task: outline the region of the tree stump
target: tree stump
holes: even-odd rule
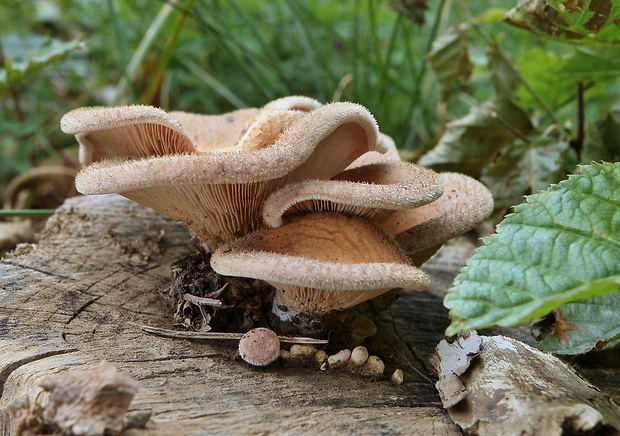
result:
[[[139,382],[139,390],[129,410],[153,412],[146,429],[128,429],[123,434],[259,434],[280,433],[403,434],[462,434],[442,407],[432,381],[433,371],[429,361],[449,321],[441,296],[472,251],[471,244],[454,244],[441,251],[426,267],[434,282],[431,292],[402,291],[399,299],[376,319],[385,351],[383,358],[404,371],[405,381],[400,386],[387,381],[371,381],[346,372],[324,372],[314,367],[285,367],[278,363],[266,368],[254,368],[236,359],[235,344],[163,338],[143,333],[139,326],[172,327],[172,311],[161,294],[170,284],[170,264],[188,253],[191,239],[188,229],[158,213],[116,195],[71,198],[49,220],[36,244],[22,245],[0,262],[0,434],[10,434],[13,424],[7,407],[14,401],[26,398],[33,400],[41,395],[40,378],[70,369],[89,369],[106,360]],[[586,374],[617,401],[620,397],[618,371],[592,368]],[[492,330],[528,341],[524,328]]]

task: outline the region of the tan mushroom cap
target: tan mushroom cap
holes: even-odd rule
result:
[[[176,111],[169,112],[169,115],[178,121],[181,125],[189,138],[195,145],[196,149],[200,152],[207,152],[212,150],[230,147],[234,146],[247,128],[248,122],[259,113],[259,109],[253,108],[245,108],[234,111],[218,115],[207,115]]]
[[[486,220],[493,213],[494,204],[492,194],[483,184],[468,176],[456,173],[439,173],[444,187],[444,194],[437,200],[429,204],[416,209],[395,212],[383,225],[389,234],[393,234],[399,244],[418,266],[427,260],[447,241],[472,229]]]
[[[436,200],[444,191],[438,174],[431,170],[406,162],[371,164],[343,171],[330,180],[307,180],[284,186],[273,193],[266,201],[263,208],[263,220],[270,228],[282,225],[283,216],[311,212],[332,211],[342,213],[349,216],[361,216],[381,222],[396,210],[415,208]]]
[[[258,327],[247,332],[240,340],[238,347],[238,351],[241,358],[250,365],[261,367],[266,366],[277,360],[280,354],[280,341],[276,333],[272,330],[262,327]]]
[[[350,169],[371,164],[380,163],[401,162],[402,160],[397,147],[393,139],[386,134],[380,133],[379,136],[379,141],[382,145],[382,148],[386,150],[385,152],[370,151],[364,154],[357,159],[350,165],[346,169]]]
[[[76,109],[65,114],[60,121],[62,131],[69,134],[73,134],[80,145],[79,158],[81,163],[85,164],[119,156],[126,158],[134,158],[198,152],[196,148],[179,122],[164,111],[155,107],[133,105],[108,108],[104,107],[88,107]]]
[[[337,213],[325,212],[293,217],[281,227],[256,231],[216,251],[211,258],[211,265],[219,274],[261,279],[277,287],[275,304],[286,306],[290,312],[308,314],[323,314],[352,307],[397,287],[406,287],[424,291],[429,285],[429,279],[424,272],[412,265],[407,257],[381,229],[362,218],[345,216]]]
[[[295,111],[270,111],[257,118],[258,134],[250,135],[254,130],[254,124],[250,127],[237,151],[162,155],[138,159],[110,159],[93,163],[76,176],[76,186],[79,192],[86,194],[120,193],[131,199],[160,211],[192,228],[203,241],[213,249],[221,244],[260,226],[260,212],[263,202],[271,192],[288,182],[310,177],[330,178],[339,173],[358,157],[369,150],[385,151],[377,140],[378,128],[372,115],[362,106],[351,103],[332,103],[306,113]],[[167,140],[165,135],[161,138],[153,137],[147,140],[155,142]],[[262,140],[268,138],[271,145]],[[99,132],[90,132],[95,137]]]
[[[319,101],[305,96],[287,96],[271,101],[261,108],[261,112],[270,111],[285,111],[292,110],[306,112],[316,109],[322,105]]]

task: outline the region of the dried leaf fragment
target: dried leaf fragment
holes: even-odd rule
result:
[[[620,429],[620,408],[608,397],[576,374],[570,367],[552,355],[542,352],[514,339],[501,336],[490,337],[478,336],[476,332],[467,332],[452,344],[442,341],[437,348],[434,364],[439,373],[439,380],[437,384],[443,403],[452,419],[468,433],[480,435],[512,434],[519,435],[603,434],[613,434]]]

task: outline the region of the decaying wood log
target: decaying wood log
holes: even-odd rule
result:
[[[164,338],[143,333],[140,325],[172,328],[172,311],[161,294],[170,284],[170,264],[189,252],[190,235],[184,227],[151,210],[116,195],[72,198],[50,219],[36,244],[22,245],[0,262],[0,435],[10,434],[17,424],[9,412],[12,403],[44,401],[46,394],[39,385],[41,378],[69,370],[95,368],[103,359],[138,381],[139,389],[131,404],[130,411],[153,411],[145,429],[128,429],[123,434],[258,434],[279,433],[408,434],[462,434],[443,409],[434,385],[430,359],[449,321],[438,292],[447,289],[471,248],[442,251],[427,267],[435,283],[433,292],[402,291],[399,299],[377,317],[383,358],[389,366],[403,369],[406,381],[401,386],[385,381],[373,382],[346,372],[327,373],[312,367],[284,366],[278,363],[265,368],[252,368],[235,358],[235,344]],[[604,384],[601,388],[618,400],[618,372],[590,372]],[[499,329],[494,331],[524,339],[528,335],[519,329]]]

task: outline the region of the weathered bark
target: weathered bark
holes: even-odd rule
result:
[[[171,310],[160,294],[170,285],[170,264],[189,252],[190,236],[184,227],[151,210],[116,196],[79,197],[68,201],[49,221],[37,244],[22,246],[0,263],[0,434],[9,434],[12,423],[7,408],[12,401],[40,396],[39,378],[70,369],[93,368],[105,359],[137,380],[140,388],[129,409],[154,411],[146,430],[127,430],[125,434],[200,434],[248,434],[321,432],[367,434],[461,434],[442,407],[431,379],[432,369],[429,361],[449,321],[438,292],[447,288],[470,251],[443,251],[427,265],[435,283],[433,292],[402,291],[400,298],[377,319],[383,346],[382,359],[405,372],[405,383],[396,386],[388,381],[373,382],[347,373],[326,373],[314,368],[284,367],[278,363],[259,370],[235,359],[235,345],[171,339],[143,334],[140,325],[171,328]],[[606,388],[617,400],[618,372],[604,372]],[[513,329],[509,332],[523,340],[523,330]]]

